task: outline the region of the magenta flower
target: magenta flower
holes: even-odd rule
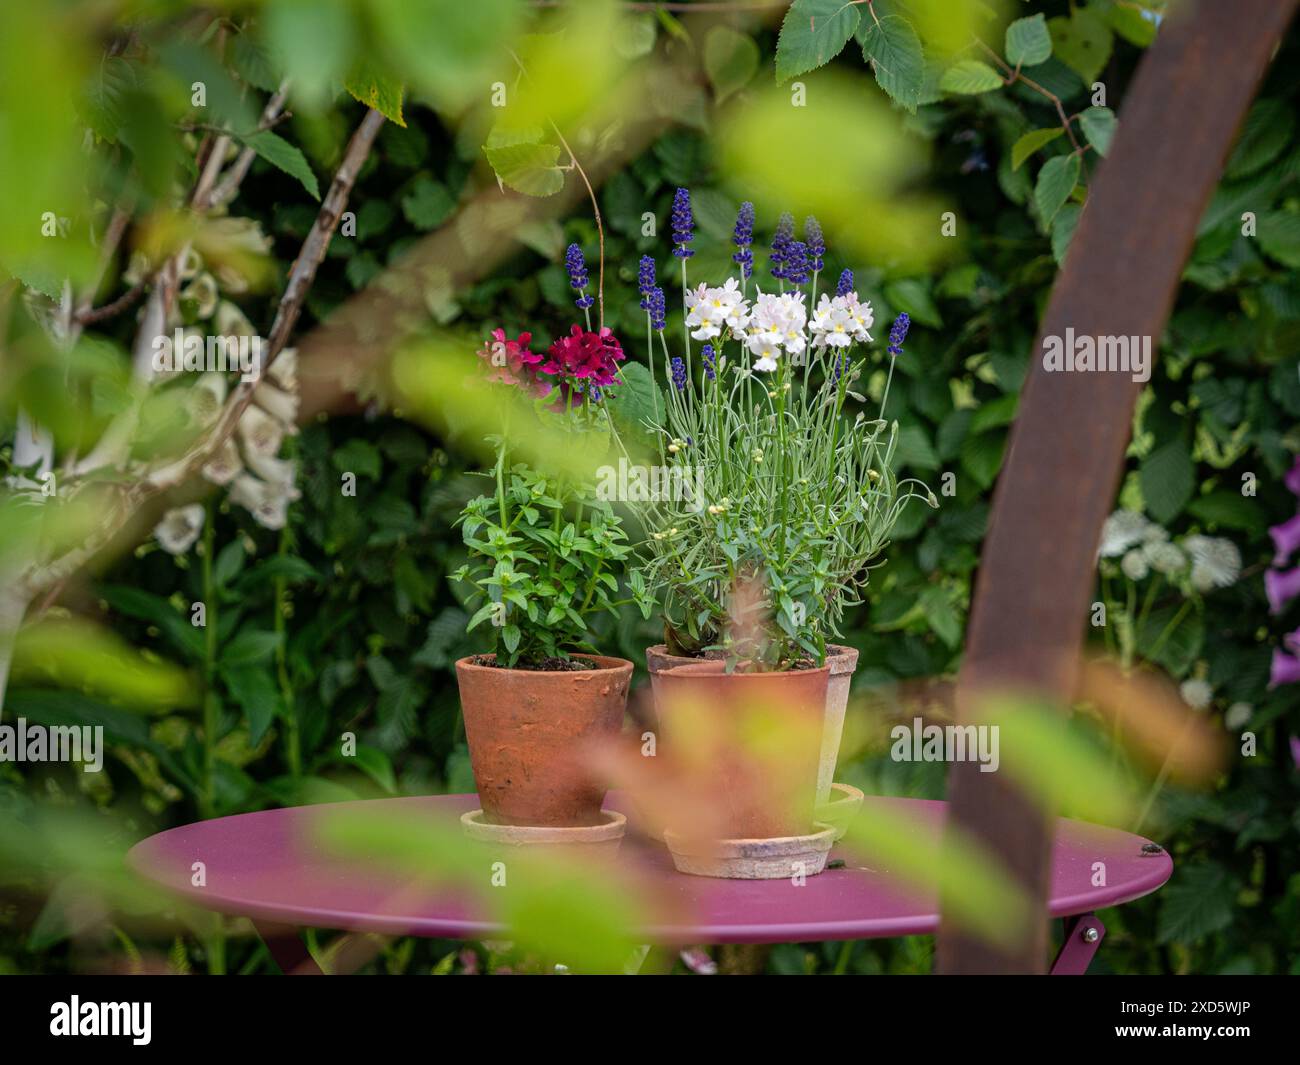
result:
[[[1287,488],[1295,495],[1300,496],[1300,455],[1297,455],[1292,467],[1284,476],[1284,482]]]
[[[574,324],[569,335],[557,339],[548,350],[548,359],[540,368],[541,373],[557,377],[562,387],[567,391],[577,381],[586,382],[587,387],[603,388],[616,383],[618,365],[625,357],[620,344],[609,328],[603,328],[597,333],[585,330]]]
[[[1271,662],[1270,677],[1268,687],[1271,689],[1284,684],[1292,684],[1300,681],[1300,659],[1280,649],[1274,649]]]
[[[1264,580],[1266,593],[1270,606],[1270,613],[1275,615],[1280,614],[1288,603],[1300,593],[1300,567],[1289,570],[1270,570],[1266,572]]]
[[[1275,544],[1275,555],[1273,561],[1273,566],[1280,566],[1287,562],[1300,545],[1300,512],[1290,520],[1269,528],[1269,534]]]
[[[1297,770],[1300,770],[1300,737],[1293,735],[1290,738],[1290,746],[1293,762]]]
[[[520,333],[515,341],[508,339],[503,329],[499,328],[492,332],[490,338],[476,354],[489,365],[488,380],[495,382],[519,386],[538,395],[545,395],[550,387],[537,379],[538,367],[544,356],[529,350],[532,336],[529,332]]]

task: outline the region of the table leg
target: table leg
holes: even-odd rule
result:
[[[1065,918],[1065,934],[1063,942],[1050,971],[1050,975],[1084,975],[1105,934],[1105,926],[1093,913]]]
[[[285,975],[324,975],[322,971],[304,944],[297,928],[293,926],[263,921],[252,921],[254,927],[274,960]]]

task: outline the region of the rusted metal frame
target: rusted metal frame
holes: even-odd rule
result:
[[[1296,5],[1296,0],[1185,0],[1165,22],[1125,95],[1117,135],[1093,182],[1073,243],[1045,313],[994,501],[978,577],[958,691],[958,714],[969,717],[977,691],[987,686],[1012,685],[1067,699],[1073,687],[1094,578],[1099,531],[1115,496],[1140,383],[1118,372],[1046,373],[1041,357],[1043,337],[1063,337],[1070,327],[1080,336],[1151,337],[1153,353],[1165,326],[1201,218],[1239,127]],[[975,763],[954,764],[949,776],[952,825],[984,842],[1035,901],[1046,903],[1050,874],[1050,812],[1038,809],[1000,773],[982,774]],[[992,945],[963,934],[945,910],[937,952],[937,969],[946,973],[1044,972],[1047,958],[1046,905],[1019,944]]]

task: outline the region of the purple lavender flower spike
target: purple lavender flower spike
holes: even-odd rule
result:
[[[596,301],[584,292],[589,281],[586,264],[580,246],[576,243],[572,243],[566,248],[565,259],[565,264],[571,288],[582,294],[575,302],[576,306],[581,309],[589,308]]]
[[[705,343],[701,350],[701,356],[705,374],[707,379],[711,381],[715,379],[716,375],[715,369],[716,361],[716,355],[712,344]]]
[[[807,244],[797,241],[790,241],[785,263],[783,267],[783,275],[785,279],[795,285],[803,285],[809,283],[811,276]]]
[[[661,331],[665,329],[666,323],[666,301],[664,292],[661,287],[655,287],[651,291],[647,299],[652,328]]]
[[[1300,659],[1293,656],[1280,649],[1274,648],[1272,655],[1269,684],[1270,689],[1287,684],[1292,684],[1300,681]]]
[[[1270,570],[1266,572],[1264,580],[1266,593],[1270,606],[1270,613],[1274,615],[1280,614],[1289,602],[1300,593],[1300,567],[1289,570]]]
[[[674,357],[671,361],[671,366],[672,382],[678,391],[683,391],[686,386],[686,371],[684,361],[679,357]]]
[[[733,241],[739,250],[731,257],[741,268],[742,280],[747,280],[752,276],[753,256],[751,248],[755,215],[754,205],[748,201],[741,203],[733,235]]]
[[[652,256],[646,255],[640,259],[638,274],[638,289],[641,295],[640,307],[644,310],[649,310],[649,297],[656,284],[656,269],[655,262]]]
[[[804,231],[808,257],[812,270],[820,272],[824,268],[824,257],[826,250],[824,235],[820,224],[814,216],[808,216],[805,221]]]
[[[844,269],[839,278],[836,290],[836,296],[841,297],[846,295],[854,289],[854,276],[852,270]]]
[[[694,251],[688,246],[693,239],[693,215],[691,207],[689,190],[679,187],[674,195],[671,217],[672,237],[674,245],[673,256],[684,259],[694,256]]]
[[[1300,545],[1300,512],[1287,521],[1269,528],[1268,532],[1275,545],[1274,566],[1281,566],[1287,562]]]
[[[784,266],[793,237],[794,227],[793,217],[789,212],[781,214],[773,236],[769,265],[773,279],[781,280],[785,279]]]
[[[903,353],[902,346],[910,327],[910,316],[905,312],[901,312],[895,320],[890,331],[888,353],[892,356],[897,357]]]

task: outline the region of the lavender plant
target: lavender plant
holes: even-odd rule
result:
[[[719,286],[689,285],[686,273],[692,235],[689,193],[679,188],[672,207],[673,253],[682,263],[683,332],[680,349],[668,336],[663,289],[654,285],[653,264],[642,261],[640,279],[649,328],[649,362],[664,370],[665,411],[655,426],[662,463],[687,470],[703,488],[703,498],[635,502],[649,531],[647,582],[663,603],[666,642],[673,653],[720,651],[768,670],[789,668],[810,659],[820,664],[848,606],[855,605],[906,504],[917,497],[937,507],[937,499],[921,481],[896,475],[898,426],[883,419],[895,359],[901,356],[910,320],[901,314],[890,331],[888,378],[876,417],[855,408],[866,400],[855,388],[869,359],[873,313],[869,303],[859,300],[846,270],[834,292],[819,292],[826,243],[815,218],[806,220],[802,242],[795,239],[793,218],[785,214],[777,225],[768,267],[775,282],[766,291],[753,279],[753,204],[742,204],[734,233],[740,275]],[[759,595],[735,596],[740,586],[758,587]]]

